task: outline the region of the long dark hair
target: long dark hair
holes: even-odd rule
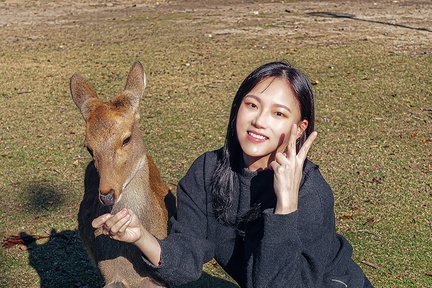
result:
[[[234,226],[236,219],[230,219],[229,210],[232,206],[234,190],[234,174],[242,169],[242,150],[238,141],[236,129],[236,121],[239,108],[244,97],[260,82],[266,78],[271,77],[276,77],[286,79],[293,90],[300,107],[301,120],[308,120],[308,126],[305,132],[297,141],[297,151],[299,150],[308,137],[314,130],[315,115],[314,114],[314,97],[310,82],[306,76],[299,70],[284,62],[272,62],[260,66],[247,76],[240,86],[233,100],[224,146],[219,156],[216,169],[212,179],[212,187],[213,211],[217,220],[225,225]]]

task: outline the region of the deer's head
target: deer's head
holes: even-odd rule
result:
[[[139,168],[143,159],[144,144],[138,128],[139,110],[139,104],[146,86],[146,78],[143,67],[140,62],[135,62],[130,70],[125,88],[122,92],[107,102],[99,100],[93,87],[86,79],[77,74],[73,75],[70,80],[71,97],[80,110],[86,124],[86,130],[85,145],[92,156],[100,177],[99,188],[99,198],[104,205],[113,206],[120,198],[122,192]]]

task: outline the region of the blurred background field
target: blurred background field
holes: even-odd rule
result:
[[[69,77],[77,71],[91,81],[103,99],[107,99],[123,89],[131,63],[140,60],[146,69],[149,85],[141,105],[141,124],[148,150],[155,160],[165,181],[174,185],[183,176],[194,159],[205,151],[218,148],[223,144],[231,101],[241,81],[251,70],[265,62],[284,59],[303,70],[313,82],[317,100],[317,129],[319,137],[310,154],[334,190],[337,228],[354,246],[354,258],[377,287],[432,287],[432,24],[432,4],[426,1],[199,1],[42,1],[0,0],[0,239],[13,234],[51,236],[28,244],[0,250],[0,287],[100,287],[101,279],[87,258],[76,232],[76,217],[82,194],[84,169],[90,159],[84,148],[84,121],[69,95]],[[205,266],[205,273],[199,281],[183,287],[237,287],[213,261]]]

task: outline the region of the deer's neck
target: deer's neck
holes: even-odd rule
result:
[[[132,210],[141,220],[143,217],[144,211],[148,211],[148,206],[152,205],[149,203],[150,199],[149,194],[150,188],[148,162],[146,154],[142,154],[141,158],[136,162],[136,166],[130,176],[124,184],[120,199],[113,207],[112,213],[115,213],[119,211],[123,208],[127,208]]]

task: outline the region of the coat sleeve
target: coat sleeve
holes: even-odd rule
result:
[[[202,273],[203,264],[211,260],[214,256],[214,244],[207,237],[206,191],[204,174],[205,172],[205,156],[201,156],[193,164],[184,178],[180,180],[177,189],[177,215],[171,219],[171,230],[169,236],[165,239],[159,241],[161,248],[161,264],[157,267],[153,266],[144,256],[143,259],[146,266],[152,276],[170,285],[178,285],[190,282],[198,279]]]
[[[332,259],[331,255],[338,254],[334,252],[339,249],[339,241],[336,233],[333,206],[333,193],[315,165],[304,177],[304,180],[299,192],[299,209],[287,215],[274,215],[272,208],[264,211],[263,235],[260,243],[257,247],[255,253],[256,257],[253,266],[253,287],[328,287],[324,275]]]

